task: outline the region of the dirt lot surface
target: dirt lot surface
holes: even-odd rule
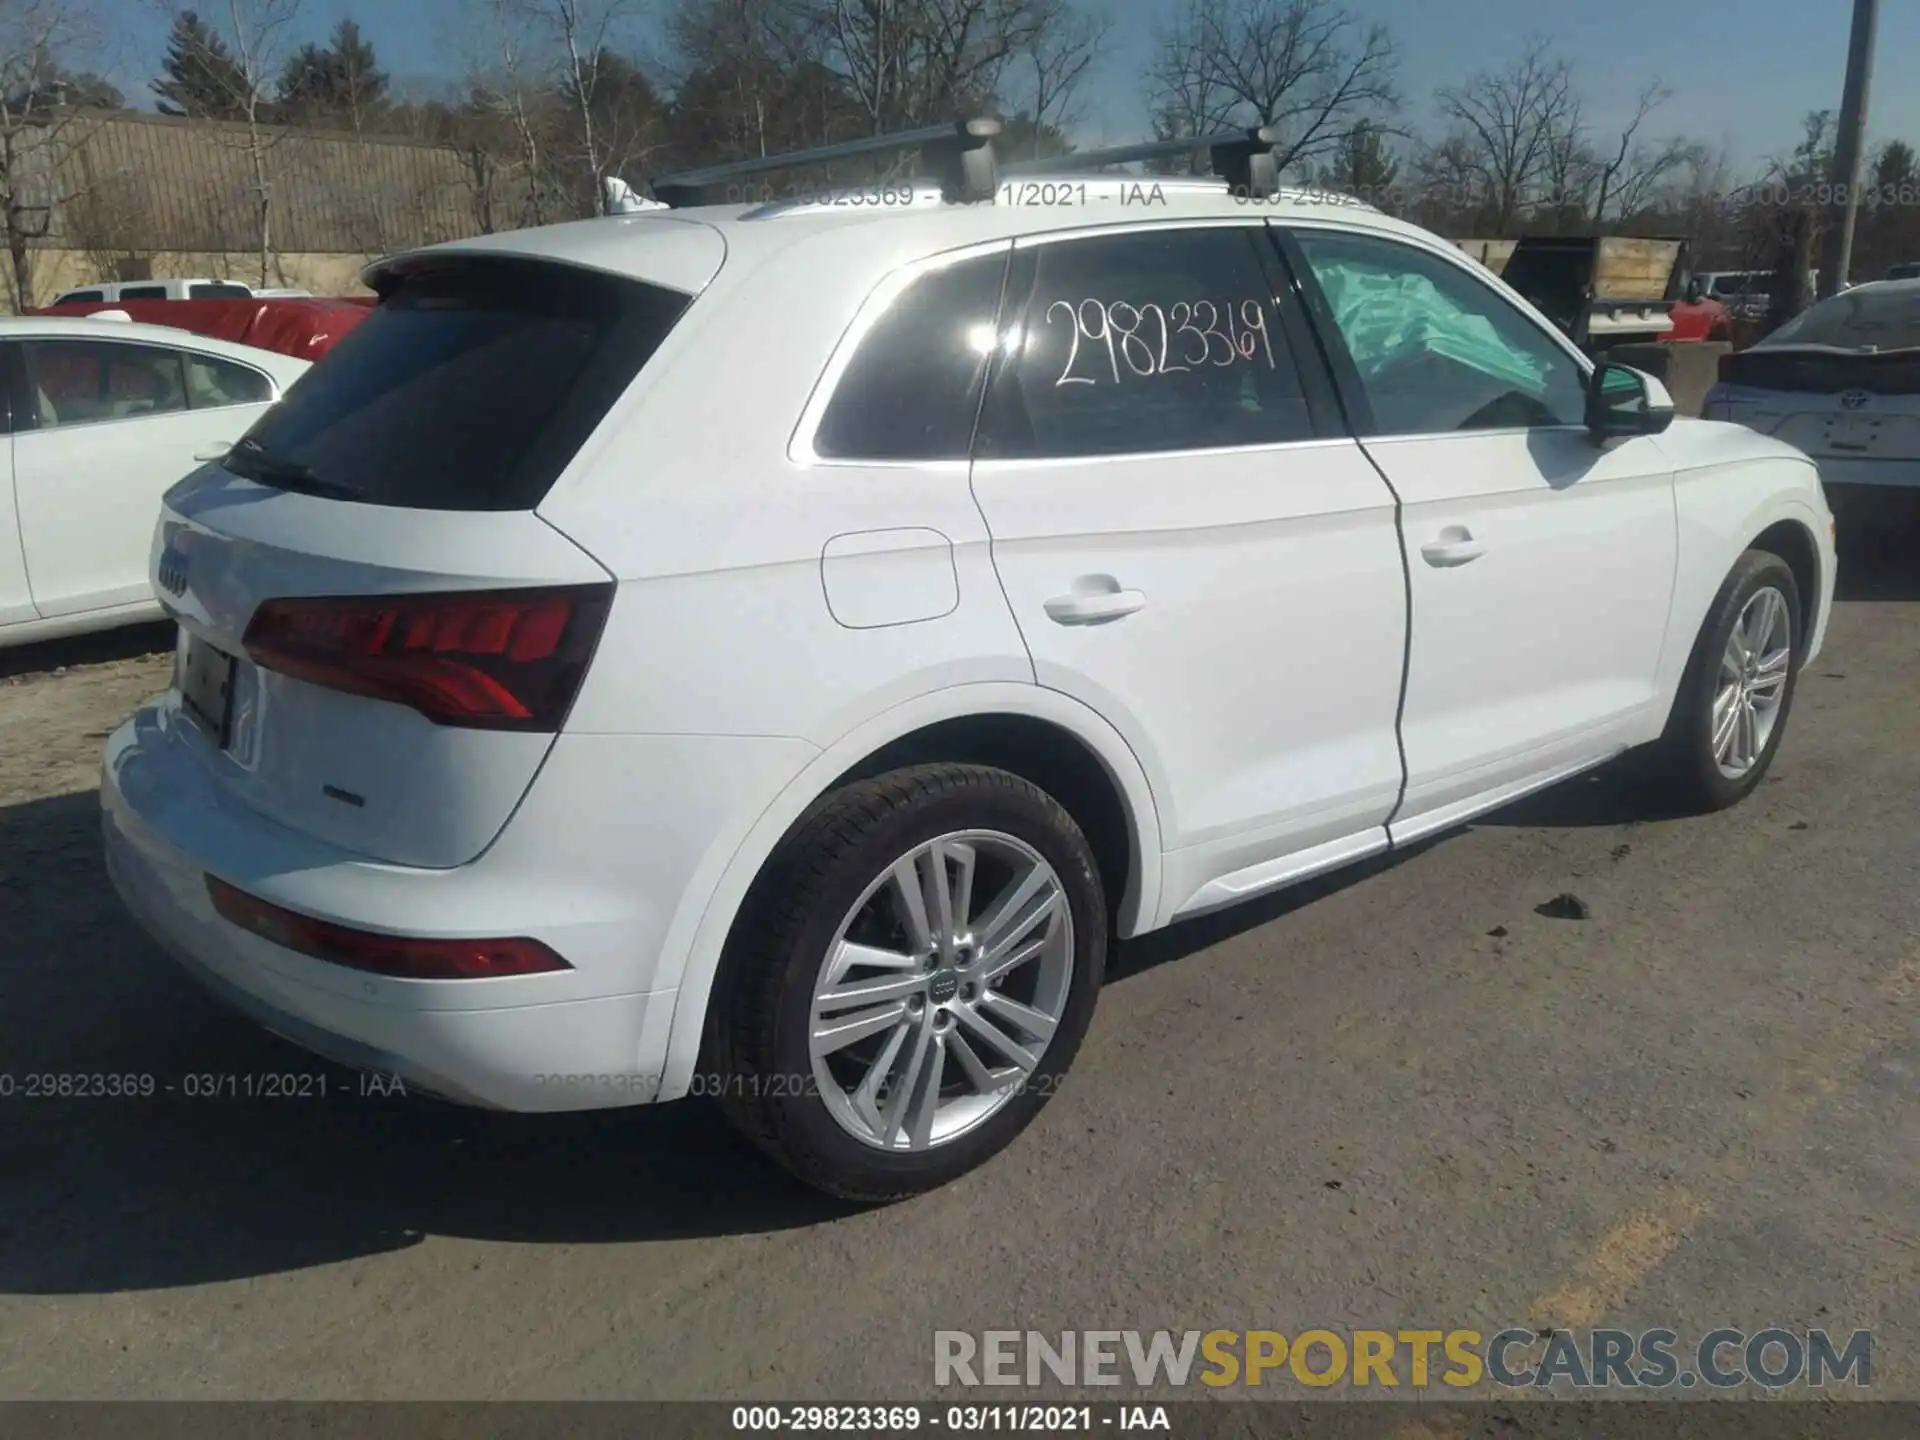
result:
[[[0,1073],[152,1074],[151,1101],[0,1099],[0,1398],[901,1397],[930,1390],[934,1329],[1474,1327],[1526,1324],[1875,1330],[1875,1393],[1920,1399],[1920,552],[1910,533],[1873,567],[1852,561],[1826,653],[1806,674],[1776,772],[1747,805],[1715,818],[1644,821],[1612,772],[1564,786],[1395,860],[1126,947],[1073,1077],[1022,1141],[987,1170],[915,1203],[850,1213],[802,1193],[732,1139],[700,1101],[636,1113],[530,1119],[374,1095],[204,998],[123,916],[100,870],[94,785],[101,736],[166,678],[165,636],[7,659],[0,689]],[[329,1099],[190,1098],[186,1077],[328,1074]],[[1567,891],[1591,906],[1585,921],[1544,918],[1535,908]]]

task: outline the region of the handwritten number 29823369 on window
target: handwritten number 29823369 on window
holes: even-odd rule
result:
[[[1176,302],[1164,308],[1155,302],[1142,305],[1088,298],[1076,303],[1058,299],[1046,310],[1047,325],[1064,322],[1072,327],[1069,354],[1054,388],[1074,384],[1099,385],[1108,371],[1114,384],[1128,377],[1143,379],[1193,371],[1209,366],[1221,368],[1264,360],[1269,369],[1277,369],[1266,319],[1266,303],[1260,300]],[[1082,345],[1088,347],[1087,374],[1080,371]],[[1101,368],[1097,357],[1103,349],[1109,364]]]

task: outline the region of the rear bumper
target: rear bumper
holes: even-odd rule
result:
[[[658,1089],[659,1060],[646,1069],[641,1042],[649,1007],[672,1008],[673,992],[529,1005],[452,1009],[430,1008],[417,997],[389,993],[410,988],[371,976],[361,979],[366,998],[356,999],[314,982],[334,966],[286,951],[228,924],[213,911],[205,886],[206,869],[132,809],[111,780],[102,787],[105,854],[112,883],[134,918],[207,989],[292,1043],[351,1067],[398,1076],[410,1086],[464,1104],[515,1110],[550,1110],[649,1101]]]
[[[283,827],[225,794],[199,751],[205,744],[164,700],[144,707],[107,742],[101,787],[105,855],[114,887],[139,923],[208,989],[297,1045],[350,1066],[396,1075],[415,1088],[466,1104],[522,1111],[570,1110],[649,1102],[657,1096],[676,997],[674,988],[654,985],[674,916],[704,907],[700,868],[704,816],[650,826],[663,851],[596,827],[595,806],[579,799],[585,775],[610,774],[598,787],[607,806],[632,799],[621,792],[636,763],[660,758],[629,737],[589,737],[537,785],[492,851],[454,871],[414,869],[368,860]],[[576,968],[558,974],[441,982],[388,979],[295,953],[229,923],[214,911],[206,883],[209,873],[278,905],[349,927],[401,934],[530,936],[548,944]]]

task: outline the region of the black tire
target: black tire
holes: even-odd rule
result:
[[[1738,804],[1762,782],[1777,753],[1788,724],[1804,649],[1801,597],[1793,571],[1783,559],[1766,551],[1750,550],[1742,555],[1720,590],[1697,637],[1664,735],[1645,755],[1644,776],[1657,787],[1661,807],[1684,813],[1711,813]],[[1734,628],[1750,599],[1769,586],[1785,597],[1790,656],[1780,703],[1770,733],[1754,764],[1737,778],[1725,773],[1716,759],[1713,740],[1713,708],[1721,677],[1720,664]]]
[[[938,1187],[979,1166],[1015,1139],[1043,1107],[1071,1063],[1091,1020],[1102,982],[1109,940],[1108,911],[1092,848],[1070,814],[1037,786],[1007,771],[971,765],[935,764],[912,767],[849,785],[819,801],[773,858],[736,922],[713,1003],[706,1088],[743,1133],[808,1185],[838,1197],[868,1203],[892,1201]],[[835,1118],[814,1081],[809,1043],[814,985],[841,924],[872,882],[915,848],[944,835],[971,830],[997,831],[1025,843],[1046,860],[1060,883],[1072,922],[1072,960],[1063,1008],[1051,1038],[1023,1089],[972,1129],[923,1150],[881,1149],[854,1136]]]

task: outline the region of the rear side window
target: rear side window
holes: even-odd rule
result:
[[[225,462],[228,469],[274,485],[376,504],[425,509],[480,511],[532,509],[677,322],[691,295],[595,271],[535,261],[463,257],[425,262],[388,283],[377,306],[254,426]]]
[[[838,383],[814,437],[814,454],[827,458],[881,461],[929,461],[967,458],[986,364],[991,352],[1007,252],[947,264],[918,277],[901,292],[865,335]]]
[[[263,403],[272,399],[270,379],[260,371],[224,359],[188,352],[185,356],[186,386],[191,406],[196,409]]]
[[[195,284],[189,287],[188,296],[193,299],[250,298],[253,292],[246,286],[230,283],[211,282]],[[165,298],[164,291],[157,298]]]

